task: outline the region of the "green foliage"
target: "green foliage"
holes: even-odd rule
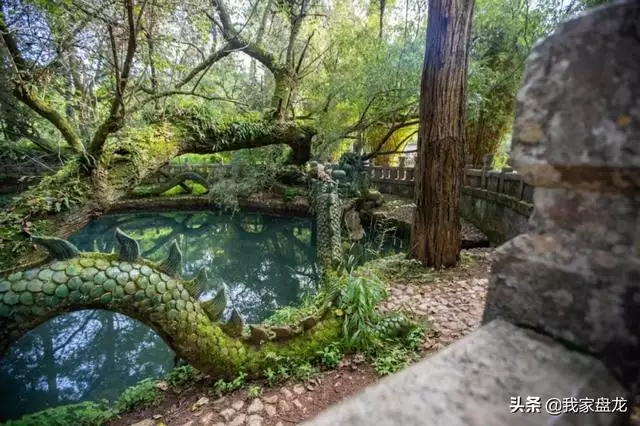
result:
[[[269,367],[270,368],[266,368],[263,372],[263,374],[267,381],[269,385],[270,386],[274,386],[276,383],[278,379],[278,375],[277,374],[274,370]]]
[[[196,378],[199,372],[195,369],[189,365],[183,365],[175,368],[165,376],[165,379],[168,384],[173,387],[180,388],[192,381]]]
[[[133,386],[126,389],[115,404],[115,411],[121,413],[137,407],[146,407],[158,405],[162,401],[163,396],[156,386],[157,382],[155,379],[146,379]]]
[[[29,229],[31,233],[44,233],[49,231],[48,224],[44,219],[53,214],[68,211],[85,203],[89,196],[89,187],[86,177],[81,174],[79,161],[74,160],[69,162],[55,173],[42,178],[38,184],[17,195],[11,200],[11,204],[0,212],[0,269],[8,268],[14,266],[15,260],[26,253],[30,246],[26,236],[22,231],[23,226]]]
[[[317,354],[317,358],[321,364],[328,368],[335,368],[340,362],[343,356],[342,350],[340,342],[334,342],[316,353]]]
[[[290,357],[281,357],[272,353],[269,355],[268,360],[270,362],[270,366],[263,370],[263,374],[269,386],[274,386],[276,383],[284,381],[292,377],[301,380],[308,380],[318,371],[310,362],[303,359],[298,359]]]
[[[333,272],[329,271],[325,271],[320,287],[319,291],[312,295],[305,295],[297,306],[286,306],[277,310],[270,316],[261,322],[266,325],[286,325],[299,323],[299,321],[315,313],[327,302],[334,299],[342,284],[340,277]]]
[[[99,426],[103,425],[116,416],[116,413],[106,407],[106,402],[99,403],[91,402],[84,402],[76,404],[67,405],[50,408],[36,413],[24,416],[18,420],[10,420],[4,423],[5,426],[65,426],[69,425],[90,426]]]
[[[346,280],[340,299],[340,307],[344,314],[343,325],[344,348],[355,350],[367,350],[380,344],[379,335],[375,328],[379,315],[376,310],[377,303],[387,296],[382,282],[377,279],[350,275]]]
[[[264,320],[262,324],[269,325],[280,325],[293,324],[314,313],[315,307],[314,305],[309,305],[298,307],[290,306],[286,306],[277,310],[269,317]]]
[[[408,366],[410,363],[419,359],[419,355],[427,325],[422,326],[408,322],[404,333],[400,336],[392,337],[390,336],[386,337],[385,342],[373,351],[369,351],[369,355],[373,361],[373,365],[377,373],[382,376],[396,372]],[[398,313],[391,317],[398,317]]]
[[[251,385],[253,386],[250,386],[247,393],[249,397],[254,398],[255,398],[259,397],[262,393],[262,389],[261,387],[256,385]]]
[[[215,179],[210,188],[210,196],[212,200],[230,209],[239,210],[239,200],[261,190],[268,190],[275,184],[278,173],[286,162],[287,148],[280,146],[268,146],[261,148],[234,152],[231,157],[231,174],[220,179]]]
[[[386,348],[378,353],[373,362],[373,365],[377,373],[382,376],[394,373],[408,366],[411,359],[410,354],[400,346],[393,345]]]
[[[507,133],[503,138],[496,153],[494,154],[492,167],[495,169],[500,170],[507,166],[507,163],[509,159],[509,155],[511,134]]]
[[[231,381],[226,381],[221,379],[217,380],[214,384],[214,389],[218,395],[222,396],[223,395],[238,389],[244,385],[246,376],[248,376],[242,371],[238,373],[236,378]]]
[[[299,363],[295,368],[294,373],[294,377],[300,380],[307,380],[311,378],[317,371],[309,362]]]
[[[79,160],[74,160],[69,162],[55,173],[42,178],[39,184],[29,189],[14,199],[14,208],[31,217],[37,217],[52,213],[58,213],[69,210],[83,204],[89,196],[89,186],[85,178],[81,173]]]
[[[295,188],[287,188],[285,192],[284,197],[285,201],[290,201],[296,196],[300,194],[300,191]]]

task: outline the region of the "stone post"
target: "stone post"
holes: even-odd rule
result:
[[[491,170],[492,170],[492,165],[493,155],[491,154],[487,154],[483,156],[483,164],[481,178],[481,187],[482,189],[486,189],[487,185],[487,172]]]
[[[517,97],[517,106],[512,145],[512,155],[516,166],[527,182],[535,187],[531,232],[517,237],[498,249],[494,261],[483,321],[503,319],[550,336],[581,352],[592,354],[602,360],[618,380],[629,389],[640,381],[640,44],[638,37],[640,18],[640,2],[628,1],[604,7],[561,25],[551,37],[536,45],[529,56],[523,85]]]
[[[402,156],[399,157],[399,162],[397,179],[400,180],[405,180],[406,178],[406,173],[405,175],[406,167],[406,157]]]
[[[497,192],[502,193],[504,193],[504,175],[513,171],[513,167],[511,167],[506,166],[502,168],[499,178],[499,182],[498,185]]]

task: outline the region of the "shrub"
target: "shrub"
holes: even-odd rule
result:
[[[317,352],[318,361],[323,365],[328,368],[333,368],[337,366],[340,362],[343,356],[341,348],[338,342],[335,342]]]
[[[133,386],[125,390],[116,403],[115,408],[118,413],[128,411],[137,407],[144,407],[155,406],[161,401],[163,396],[156,386],[157,381],[154,379],[146,379]]]
[[[4,423],[5,426],[64,426],[68,425],[91,426],[99,426],[104,424],[117,415],[114,411],[106,408],[106,403],[83,402],[81,403],[61,406],[47,409],[33,414],[27,415],[18,420],[10,420]]]

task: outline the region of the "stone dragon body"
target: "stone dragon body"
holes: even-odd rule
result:
[[[231,377],[241,371],[258,376],[274,357],[312,357],[319,349],[340,337],[340,324],[337,318],[326,318],[331,311],[331,296],[315,315],[306,317],[296,324],[275,327],[251,326],[246,330],[239,312],[233,310],[230,321],[223,323],[219,321],[227,302],[223,288],[211,301],[203,302],[198,300],[208,276],[204,268],[193,280],[185,280],[180,277],[182,255],[175,241],[171,245],[169,257],[162,262],[156,263],[139,257],[139,243],[117,229],[118,253],[81,252],[67,240],[32,235],[32,240],[50,251],[55,259],[36,268],[16,272],[6,277],[0,277],[0,357],[25,333],[51,318],[64,313],[85,309],[102,309],[120,313],[140,321],[155,330],[178,356],[203,372],[214,377]]]

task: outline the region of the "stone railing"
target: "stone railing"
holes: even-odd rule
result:
[[[638,201],[640,194],[640,108],[640,43],[636,32],[640,17],[640,1],[629,0],[603,6],[560,25],[550,37],[534,45],[527,61],[523,84],[518,94],[511,152],[518,170],[536,189],[531,230],[501,245],[494,254],[482,326],[472,334],[406,370],[379,382],[354,398],[330,409],[307,424],[312,426],[359,425],[513,426],[628,425],[640,382],[640,224]]]
[[[500,171],[491,169],[491,156],[485,156],[484,167],[480,169],[475,169],[469,166],[465,168],[461,205],[462,214],[464,218],[478,227],[494,243],[501,243],[527,230],[528,220],[533,208],[533,187],[525,182],[522,175],[517,173],[509,166]],[[404,167],[404,158],[400,158],[400,167],[378,166],[367,167],[370,173],[371,182],[383,193],[391,194],[407,198],[413,198],[415,178],[413,168]]]

